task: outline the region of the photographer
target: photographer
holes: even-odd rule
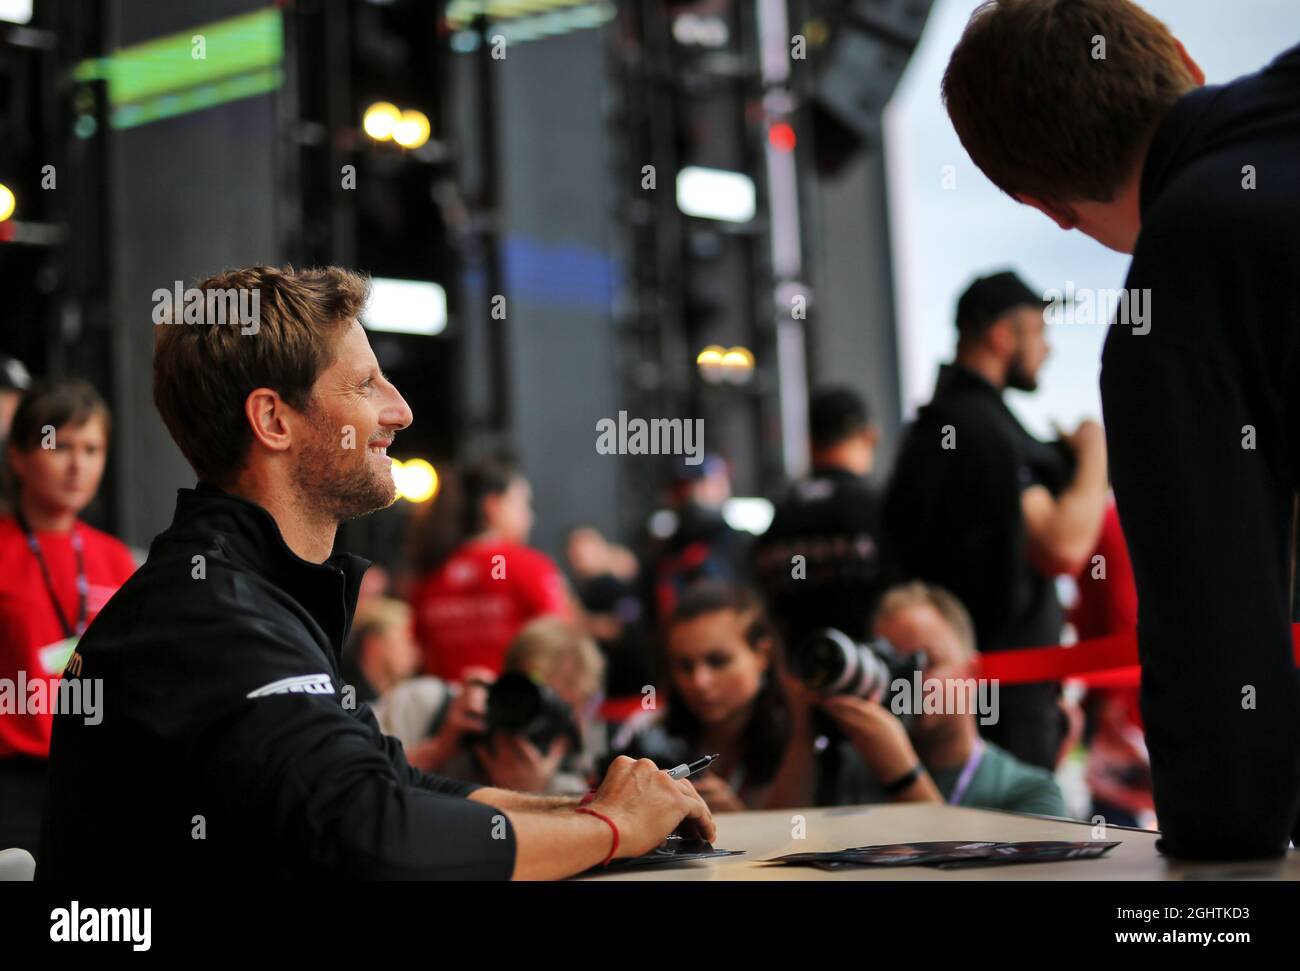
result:
[[[462,737],[483,730],[487,686],[495,676],[488,669],[466,668],[463,683],[457,684],[431,676],[415,676],[423,659],[412,633],[412,610],[407,603],[388,597],[374,597],[360,604],[343,652],[340,672],[346,684],[355,690],[355,702],[370,704],[382,731],[401,740],[411,765],[425,772],[444,772],[444,767],[462,752]],[[428,731],[436,713],[437,731]]]
[[[782,760],[804,761],[804,753],[787,744],[791,737],[790,680],[785,674],[778,636],[757,595],[745,586],[706,581],[690,587],[680,599],[665,631],[664,657],[668,676],[659,708],[652,716],[627,723],[614,741],[612,750],[651,758],[664,768],[711,753],[719,756],[707,771],[690,779],[714,813],[788,805],[779,799],[778,779],[802,771],[802,765],[787,767]]]
[[[842,777],[837,801],[843,804],[879,802],[944,802],[971,807],[1064,817],[1065,804],[1052,774],[1023,762],[979,736],[974,703],[964,704],[960,711],[914,712],[906,725],[876,698],[861,698],[848,693],[816,696],[803,687],[790,690],[793,717],[792,748],[804,752],[803,760],[787,759],[788,775],[781,780],[783,805],[806,805],[811,799],[807,766],[812,762],[813,740],[808,726],[811,707],[817,706],[834,720],[859,755],[868,773],[855,771],[859,763],[849,763]],[[916,582],[892,589],[884,594],[873,625],[877,636],[886,639],[901,658],[925,655],[924,681],[944,684],[971,679],[975,654],[974,629],[968,614],[957,599],[943,589]]]
[[[414,766],[463,781],[519,791],[558,795],[579,795],[589,790],[595,756],[605,751],[604,726],[595,716],[601,699],[604,659],[591,639],[560,618],[545,617],[529,623],[509,645],[500,680],[484,669],[467,669],[467,680],[457,685],[427,676],[412,678],[395,685],[374,703],[379,724],[402,741]]]

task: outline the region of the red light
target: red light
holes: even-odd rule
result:
[[[772,147],[779,151],[792,151],[796,144],[796,136],[792,126],[784,122],[779,122],[771,126],[769,130],[769,141]]]

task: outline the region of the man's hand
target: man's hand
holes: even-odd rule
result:
[[[1081,461],[1090,460],[1100,463],[1103,469],[1105,468],[1106,448],[1104,431],[1101,425],[1093,420],[1089,419],[1082,421],[1074,433],[1061,436]]]
[[[1075,453],[1076,465],[1072,480],[1059,495],[1054,495],[1042,484],[1031,485],[1021,492],[1021,510],[1028,538],[1028,550],[1031,563],[1046,576],[1077,575],[1095,550],[1103,525],[1109,493],[1106,443],[1103,430],[1095,421],[1084,420],[1073,434],[1060,436]]]
[[[821,701],[821,707],[838,725],[880,782],[888,784],[901,777],[909,771],[920,761],[902,722],[880,704],[855,697],[835,696]]]
[[[555,738],[544,756],[529,739],[497,732],[493,737],[491,746],[480,745],[475,748],[475,753],[487,773],[492,786],[524,792],[544,792],[569,748],[568,740],[562,736]]]
[[[686,835],[712,842],[717,834],[710,809],[688,780],[673,780],[651,760],[620,756],[610,766],[589,808],[608,816],[619,829],[620,841],[617,856],[621,858],[641,855],[652,850],[684,822],[681,831]]]
[[[462,675],[466,680],[456,691],[448,705],[447,712],[437,732],[429,738],[412,747],[408,754],[408,760],[423,771],[436,772],[460,752],[463,735],[483,733],[486,729],[486,707],[488,686],[494,677],[488,669],[466,668]]]

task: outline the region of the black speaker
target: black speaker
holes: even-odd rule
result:
[[[833,174],[863,147],[879,145],[881,115],[922,35],[933,0],[853,0],[812,5],[812,14],[825,24],[830,37],[813,60],[813,119],[816,165],[823,174]]]

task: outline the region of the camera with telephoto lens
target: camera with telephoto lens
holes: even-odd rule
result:
[[[928,662],[924,652],[902,654],[882,638],[861,644],[835,628],[823,628],[813,632],[798,643],[791,657],[791,668],[796,677],[812,690],[824,696],[845,695],[867,699],[878,695],[887,704],[886,695],[896,679],[903,678],[910,684],[913,672],[924,670]]]
[[[557,737],[566,737],[569,741],[569,752],[575,752],[581,749],[581,736],[571,706],[547,686],[519,673],[504,673],[488,689],[486,720],[488,737],[500,733],[526,738],[542,753],[546,753]]]

